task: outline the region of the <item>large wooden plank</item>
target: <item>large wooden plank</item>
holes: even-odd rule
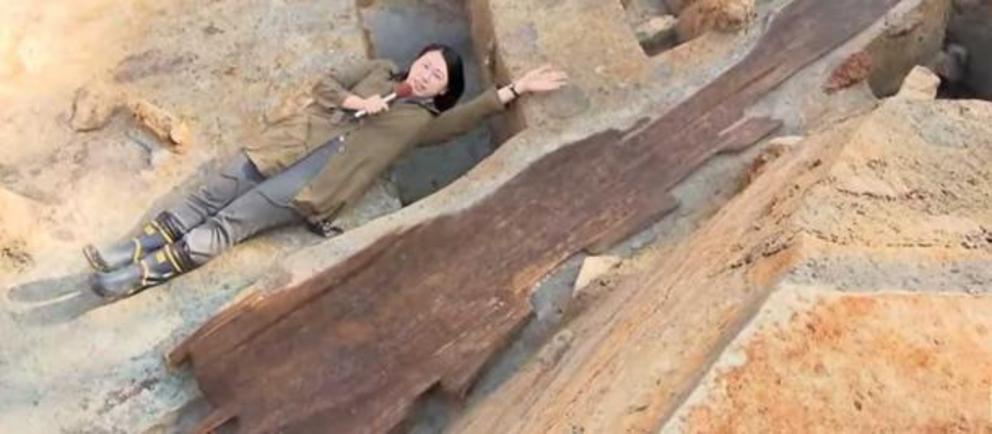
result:
[[[743,61],[688,100],[655,121],[632,132],[605,131],[541,158],[486,198],[458,214],[439,217],[381,240],[340,265],[295,286],[239,305],[206,326],[170,356],[174,364],[190,358],[204,395],[218,410],[204,429],[237,417],[241,432],[385,433],[401,422],[418,396],[438,384],[451,394],[463,394],[487,359],[505,343],[530,312],[526,292],[552,267],[617,227],[634,209],[657,202],[640,199],[669,188],[727,145],[744,142],[720,134],[739,121],[745,108],[796,72],[881,17],[897,0],[795,0],[779,14],[755,49]]]

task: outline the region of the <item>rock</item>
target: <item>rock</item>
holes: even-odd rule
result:
[[[872,70],[868,80],[874,94],[879,97],[893,96],[900,88],[906,75],[917,65],[926,64],[934,58],[943,46],[951,5],[947,0],[920,0],[918,5],[886,21],[887,31],[885,36],[878,39],[868,46],[865,51],[871,59]]]
[[[894,98],[926,101],[935,99],[940,85],[940,79],[933,71],[921,66],[916,66],[905,79],[902,87]]]
[[[848,88],[866,80],[871,76],[872,68],[872,59],[869,54],[862,51],[849,56],[844,62],[833,71],[824,86],[824,90],[828,93],[833,93],[843,89]]]
[[[192,135],[188,123],[163,109],[145,100],[134,100],[128,104],[134,118],[151,132],[174,152],[183,153],[192,142]]]
[[[671,15],[665,15],[663,16],[653,17],[636,28],[635,33],[639,41],[646,51],[651,52],[660,51],[673,45],[677,42],[676,28],[678,19]]]
[[[97,130],[106,126],[114,113],[120,106],[122,98],[121,93],[106,85],[92,84],[77,89],[73,103],[70,124],[73,129],[81,132]]]
[[[580,271],[574,285],[574,291],[573,296],[577,296],[582,289],[620,264],[622,260],[619,256],[590,256],[585,258],[581,266]]]
[[[680,42],[685,42],[710,31],[730,32],[742,29],[751,23],[756,16],[756,12],[754,0],[697,0],[687,6],[680,12],[677,27],[678,38]]]
[[[918,64],[933,64],[941,49],[949,11],[949,3],[944,0],[922,0],[914,8],[907,9],[887,22],[885,35],[875,40],[863,50],[851,55],[833,71],[823,88],[828,94],[868,81],[873,92],[878,98],[894,95],[900,88],[906,75]]]
[[[569,75],[569,84],[556,92],[520,100],[507,118],[511,129],[555,124],[592,113],[613,111],[629,105],[623,94],[633,94],[650,67],[649,59],[635,36],[621,3],[615,1],[563,0],[535,3],[529,0],[505,0],[497,1],[471,0],[467,2],[471,16],[480,18],[472,21],[473,35],[478,59],[491,59],[489,78],[498,82],[508,80],[541,63],[550,63],[563,66]],[[582,33],[582,44],[575,44],[577,32]],[[507,137],[518,131],[501,131],[500,135]]]
[[[992,296],[917,294],[836,294],[821,288],[798,293],[777,293],[749,327],[712,369],[672,423],[661,433],[698,432],[793,432],[795,427],[830,427],[832,432],[885,432],[898,425],[908,432],[969,432],[980,432],[989,425],[989,374],[992,370],[992,348],[989,344],[989,331],[992,327]]]
[[[674,20],[677,20],[669,10],[662,0],[634,0],[624,6],[626,18],[628,22],[634,29],[636,34],[638,28],[646,25],[648,21],[657,18],[669,16]]]

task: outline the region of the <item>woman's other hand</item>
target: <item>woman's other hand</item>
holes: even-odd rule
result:
[[[357,95],[349,95],[340,106],[345,109],[352,110],[357,112],[362,111],[368,114],[375,114],[389,109],[388,105],[382,97],[377,95],[367,98],[363,98]]]
[[[518,92],[522,93],[526,92],[535,93],[548,92],[559,88],[567,83],[567,75],[563,72],[547,64],[528,72],[515,82],[515,87]]]
[[[363,99],[361,103],[362,106],[361,111],[364,111],[368,114],[374,114],[379,113],[385,111],[389,109],[389,107],[385,100],[380,95],[376,95]]]

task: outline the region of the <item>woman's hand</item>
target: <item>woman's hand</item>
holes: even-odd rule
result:
[[[357,111],[364,111],[368,114],[375,114],[389,109],[388,105],[381,96],[375,95],[368,98],[363,98],[356,95],[349,95],[343,102],[341,106],[346,109]]]
[[[515,82],[515,89],[520,93],[528,92],[535,93],[546,92],[558,89],[567,83],[567,75],[563,72],[554,68],[547,64],[528,72]]]
[[[368,114],[374,114],[379,113],[385,111],[389,109],[388,105],[382,97],[378,95],[373,95],[373,96],[363,99],[361,103],[362,107],[361,111],[364,111]]]

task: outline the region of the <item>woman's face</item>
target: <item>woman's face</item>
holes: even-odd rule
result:
[[[443,56],[439,50],[432,50],[419,57],[412,65],[408,75],[406,81],[412,87],[414,95],[420,97],[433,97],[439,95],[446,89],[448,80],[447,69]]]

